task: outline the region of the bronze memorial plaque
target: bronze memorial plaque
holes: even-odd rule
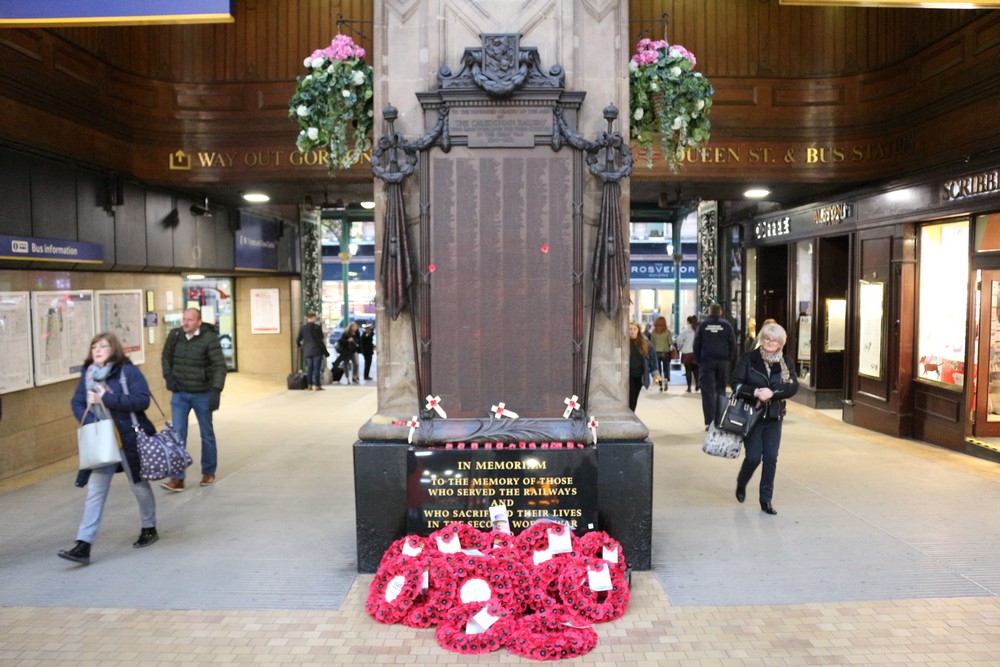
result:
[[[433,392],[440,395],[450,417],[490,417],[491,406],[502,402],[522,417],[561,417],[565,406],[562,399],[573,394],[573,294],[572,151],[556,153],[546,146],[527,151],[478,149],[474,154],[454,149],[451,155],[431,159],[432,220],[431,225],[431,334],[433,358],[431,376]]]
[[[511,147],[531,148],[535,146],[535,135],[551,135],[553,114],[550,107],[533,107],[499,106],[492,105],[487,107],[457,107],[450,110],[449,129],[452,136],[467,135],[468,146],[474,148],[488,148]]]

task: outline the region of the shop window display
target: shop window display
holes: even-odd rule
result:
[[[799,383],[805,386],[811,386],[811,342],[813,301],[813,255],[814,241],[803,241],[796,244],[796,251],[797,269],[796,273],[797,339],[796,361],[798,367],[797,371]]]
[[[957,387],[964,386],[966,371],[965,366],[966,348],[969,228],[968,219],[950,223],[923,226],[920,231],[920,258],[919,311],[917,349],[917,372],[919,378]]]

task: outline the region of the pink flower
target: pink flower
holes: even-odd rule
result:
[[[695,56],[683,46],[677,45],[672,45],[669,49],[670,55],[677,55],[688,59],[691,63],[693,68],[697,64]]]

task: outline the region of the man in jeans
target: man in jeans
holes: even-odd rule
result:
[[[217,464],[217,451],[211,413],[219,408],[221,392],[224,386],[227,369],[217,330],[214,326],[203,322],[199,309],[186,309],[183,314],[181,328],[171,331],[167,338],[162,358],[162,367],[167,389],[173,392],[171,403],[172,422],[186,447],[189,412],[194,410],[199,426],[202,445],[201,465],[202,469],[201,487],[215,483]],[[163,482],[161,486],[169,491],[180,492],[184,490],[184,473]]]

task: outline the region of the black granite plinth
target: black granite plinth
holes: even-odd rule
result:
[[[621,543],[628,562],[635,570],[651,569],[651,549],[653,456],[652,443],[647,440],[635,442],[616,442],[600,443],[597,447],[598,470],[597,477],[599,530],[606,532]],[[406,534],[408,504],[407,500],[408,454],[411,448],[407,443],[391,442],[357,442],[354,446],[354,466],[357,536],[358,572],[375,573],[383,555],[392,542]]]

